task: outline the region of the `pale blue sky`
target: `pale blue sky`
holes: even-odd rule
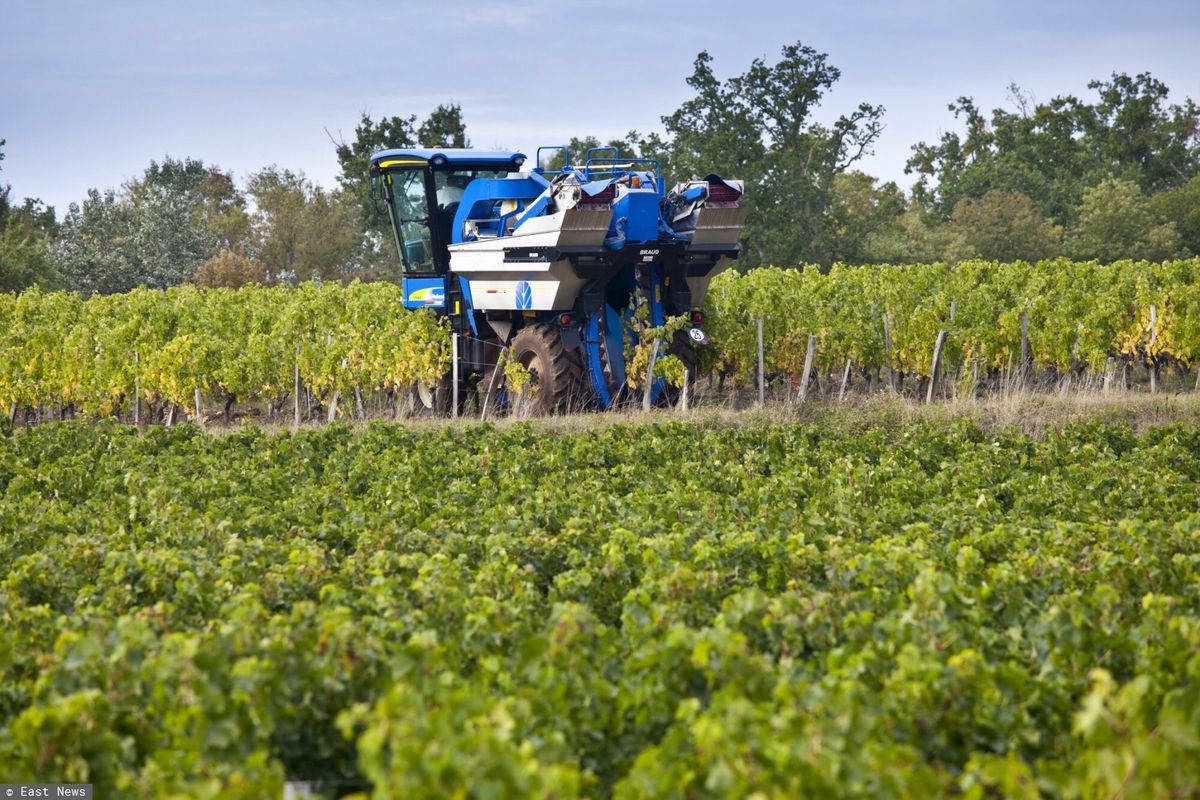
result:
[[[744,71],[754,57],[776,58],[782,45],[798,40],[826,53],[843,74],[819,116],[830,119],[864,101],[885,105],[887,128],[865,170],[909,186],[902,169],[912,144],[955,126],[946,104],[961,94],[973,95],[985,109],[1005,103],[1007,85],[1014,80],[1042,100],[1063,93],[1087,95],[1086,82],[1119,71],[1149,71],[1172,87],[1173,99],[1200,98],[1200,4],[1197,0],[950,2],[946,0],[839,3],[727,1],[469,2],[248,2],[136,2],[132,0],[29,2],[0,1],[0,138],[8,139],[0,180],[12,184],[15,197],[38,196],[62,212],[91,187],[115,187],[165,155],[195,157],[233,171],[238,178],[271,163],[303,171],[320,184],[332,185],[338,168],[325,129],[350,137],[361,110],[377,115],[425,113],[447,99],[461,103],[474,146],[532,149],[576,134],[617,135],[631,128],[652,130],[689,95],[685,81],[696,53],[707,48],[721,77]]]

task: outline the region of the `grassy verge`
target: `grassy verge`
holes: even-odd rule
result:
[[[521,420],[506,417],[490,418],[488,423],[503,429],[519,423],[528,423],[543,431],[569,433],[616,424],[657,424],[683,420],[704,428],[736,428],[798,422],[852,431],[874,428],[898,429],[920,422],[950,422],[969,418],[983,429],[1014,429],[1035,438],[1079,420],[1094,420],[1126,425],[1136,432],[1160,425],[1177,422],[1200,424],[1200,394],[1162,395],[1127,394],[1115,395],[1083,394],[1055,395],[1029,392],[975,401],[956,401],[925,404],[894,396],[857,397],[842,403],[813,402],[805,404],[777,402],[750,409],[704,408],[684,413],[671,410],[635,411],[577,414]],[[476,418],[453,420],[438,419],[411,419],[396,423],[424,429],[448,426],[469,430],[479,424]]]

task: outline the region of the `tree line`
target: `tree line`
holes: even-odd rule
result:
[[[949,104],[962,128],[914,145],[905,170],[915,181],[909,190],[866,173],[861,166],[884,132],[885,108],[865,100],[830,123],[816,117],[841,75],[826,54],[797,42],[783,47],[776,62],[756,58],[743,73],[719,79],[710,53],[700,52],[686,81],[692,96],[662,120],[663,131],[604,141],[584,134],[569,141],[573,154],[603,144],[661,160],[669,181],[712,173],[747,180],[751,214],[744,232],[742,266],[955,262],[973,258],[1032,261],[1063,256],[1077,260],[1170,259],[1200,254],[1200,110],[1191,98],[1171,103],[1168,87],[1150,74],[1116,74],[1090,83],[1088,97],[1064,95],[1042,102],[1013,84],[1006,106],[986,112],[966,95]],[[320,187],[299,171],[271,165],[238,182],[230,172],[194,158],[164,158],[117,189],[92,189],[59,220],[53,209],[35,199],[10,200],[11,188],[0,184],[0,290],[15,291],[32,285],[108,295],[138,286],[284,284],[303,281],[395,278],[399,268],[384,213],[370,195],[367,170],[370,153],[382,148],[414,146],[470,147],[462,106],[448,102],[425,116],[362,116],[351,140],[331,140],[341,168],[335,187]]]

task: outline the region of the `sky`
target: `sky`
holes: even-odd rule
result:
[[[532,155],[538,145],[564,142],[574,135],[618,136],[629,130],[661,130],[660,120],[692,95],[685,82],[697,53],[707,50],[720,79],[745,72],[754,58],[776,61],[783,46],[798,41],[825,53],[842,74],[815,116],[827,122],[867,101],[885,106],[885,131],[861,169],[909,188],[904,166],[913,144],[959,128],[946,105],[961,95],[973,96],[983,109],[1010,105],[1007,87],[1015,82],[1039,101],[1066,94],[1089,97],[1088,82],[1119,72],[1150,72],[1171,87],[1173,101],[1200,97],[1200,3],[1196,0],[1066,0],[844,2],[612,0],[603,3],[566,0],[279,2],[76,0],[0,0],[0,138],[6,139],[0,182],[11,184],[13,198],[38,197],[62,213],[90,189],[117,187],[165,156],[198,158],[232,172],[239,181],[268,164],[302,171],[320,185],[333,186],[338,170],[330,137],[351,139],[360,115],[425,115],[441,102],[459,102],[474,147],[519,149]]]

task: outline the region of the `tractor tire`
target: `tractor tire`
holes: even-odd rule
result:
[[[578,410],[582,409],[583,387],[583,365],[578,351],[569,352],[564,348],[559,330],[547,324],[535,324],[521,329],[512,340],[512,357],[526,368],[531,374],[530,384],[522,393],[506,392],[511,409],[520,415],[541,416]]]

